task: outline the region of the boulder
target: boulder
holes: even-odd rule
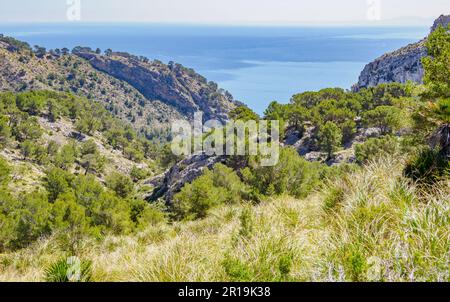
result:
[[[153,185],[155,188],[151,195],[145,198],[150,201],[155,201],[161,198],[165,200],[166,204],[170,205],[173,199],[173,196],[183,188],[185,184],[190,183],[202,175],[205,169],[211,169],[216,163],[224,163],[226,159],[225,156],[210,156],[202,152],[200,152],[192,155],[177,163],[163,174],[156,177],[146,182],[146,184]]]

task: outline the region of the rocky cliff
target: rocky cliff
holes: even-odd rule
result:
[[[152,136],[164,133],[174,119],[191,119],[195,111],[203,111],[205,119],[215,118],[224,121],[227,117],[227,112],[236,106],[232,96],[191,69],[186,68],[179,64],[171,63],[167,65],[160,62],[128,54],[109,51],[102,55],[99,51],[93,51],[89,48],[77,47],[71,52],[67,49],[58,49],[47,51],[42,48],[31,49],[26,43],[0,35],[0,91],[51,90],[68,92],[94,100],[102,101],[108,110],[116,116],[130,123],[138,130]]]
[[[354,85],[353,90],[357,91],[363,88],[372,87],[382,83],[398,82],[403,83],[410,81],[417,83],[422,83],[424,72],[421,60],[428,54],[425,46],[426,38],[416,43],[414,43],[395,51],[384,55],[365,66],[359,78],[358,83]],[[431,29],[431,33],[439,26],[447,27],[450,22],[450,16],[441,15],[438,19],[436,19]]]
[[[235,104],[231,95],[225,91],[218,88],[216,84],[212,82],[208,82],[205,78],[195,72],[191,69],[186,68],[179,64],[171,63],[167,65],[157,61],[151,61],[125,53],[112,52],[107,55],[100,55],[84,49],[74,49],[73,53],[78,56],[87,60],[96,69],[109,75],[124,81],[135,88],[147,98],[159,100],[164,103],[177,109],[183,115],[187,115],[190,119],[196,111],[203,111],[205,119],[218,119],[222,121],[227,120],[227,112],[234,108]]]
[[[146,198],[150,201],[155,201],[161,198],[169,205],[172,203],[174,195],[179,192],[184,185],[193,181],[204,173],[205,169],[211,169],[216,163],[223,163],[227,160],[225,156],[209,156],[202,152],[199,152],[191,155],[176,164],[168,170],[165,173],[150,180],[147,184],[151,185],[155,188],[151,195]]]

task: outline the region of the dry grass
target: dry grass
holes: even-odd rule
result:
[[[285,196],[270,200],[257,206],[240,205],[217,208],[204,220],[151,227],[138,234],[120,237],[108,237],[101,242],[86,240],[80,246],[77,256],[93,261],[94,281],[378,281],[449,281],[450,241],[450,194],[448,182],[440,184],[430,191],[422,191],[401,176],[402,164],[397,160],[385,159],[372,164],[362,171],[347,176],[320,193],[316,193],[303,200],[298,200]],[[55,240],[50,238],[41,241],[28,249],[14,253],[0,256],[0,281],[43,281],[43,272],[46,266],[63,256],[68,256],[58,246]]]

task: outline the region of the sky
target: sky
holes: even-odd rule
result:
[[[0,22],[10,22],[14,23],[29,22],[135,22],[170,23],[211,24],[236,25],[245,24],[280,25],[292,25],[299,24],[303,25],[356,24],[368,23],[379,24],[400,24],[417,25],[427,24],[441,14],[450,14],[450,0],[37,0],[0,0]]]

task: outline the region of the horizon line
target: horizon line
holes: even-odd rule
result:
[[[69,25],[152,25],[175,26],[187,26],[210,27],[417,27],[432,26],[432,23],[435,19],[431,17],[408,17],[406,18],[401,18],[381,20],[371,21],[364,20],[352,21],[322,21],[286,22],[279,22],[275,21],[269,22],[235,22],[231,23],[225,22],[192,22],[186,21],[174,22],[136,20],[123,20],[115,21],[111,20],[85,21],[82,20],[78,21],[58,20],[44,21],[40,20],[30,21],[0,21],[0,25],[28,25],[32,24],[45,25],[52,25],[56,24]]]

